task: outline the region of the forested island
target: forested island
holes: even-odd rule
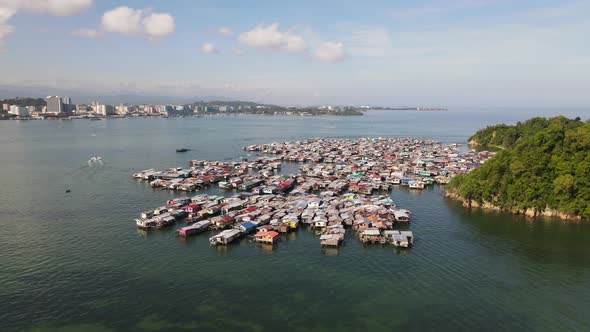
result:
[[[491,126],[479,131],[469,139],[469,144],[484,147],[497,147],[501,149],[497,154],[471,173],[455,177],[446,187],[447,196],[461,199],[465,206],[497,209],[530,216],[552,216],[564,219],[585,220],[590,219],[590,120],[585,122],[579,118],[571,119],[562,116],[548,119],[537,117],[513,126],[503,125]]]

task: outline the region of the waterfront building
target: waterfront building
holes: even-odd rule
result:
[[[63,113],[64,111],[63,103],[62,99],[58,96],[49,96],[45,98],[47,103],[46,113],[59,114]]]
[[[15,115],[19,117],[25,117],[29,115],[29,113],[25,107],[14,105],[12,105],[11,104],[9,113]]]
[[[102,105],[95,105],[95,113],[99,115],[106,116],[115,114],[115,111],[114,106],[101,104]]]
[[[193,112],[189,109],[186,110],[182,108],[178,109],[179,108],[173,108],[171,107],[166,109],[165,115],[170,116],[180,116],[191,115],[192,113]]]
[[[89,109],[88,105],[84,104],[80,104],[76,105],[76,114],[83,114],[87,113]]]
[[[45,113],[58,114],[72,114],[75,110],[75,106],[71,104],[71,97],[48,96],[46,97],[47,107]]]
[[[121,115],[125,115],[129,113],[130,112],[129,107],[121,104],[122,105],[117,106],[116,109],[116,114]]]

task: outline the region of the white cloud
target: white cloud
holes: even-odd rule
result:
[[[250,47],[259,48],[280,48],[283,42],[283,35],[278,29],[278,24],[274,23],[266,27],[262,25],[260,25],[253,29],[249,31],[243,33],[238,37],[239,42]]]
[[[18,11],[26,11],[42,13],[58,16],[70,16],[75,15],[92,6],[94,0],[0,0],[0,48],[5,44],[5,40],[14,32],[14,27],[10,25],[6,24]]]
[[[304,39],[300,36],[287,33],[287,34],[284,35],[284,49],[288,51],[297,52],[303,51],[307,49],[307,46]]]
[[[6,24],[5,24],[16,12],[17,11],[10,9],[12,8],[6,8],[0,7],[0,51],[4,47],[5,41],[9,36],[13,34],[15,28],[10,25]]]
[[[234,33],[233,32],[230,28],[226,27],[221,27],[216,30],[217,35],[224,37],[230,36]]]
[[[244,52],[240,49],[236,48],[232,50],[232,54],[236,56],[240,56],[244,55]]]
[[[11,8],[7,7],[2,7],[1,3],[0,6],[0,24],[5,23],[16,14],[16,9]]]
[[[57,16],[70,16],[78,14],[92,6],[94,0],[12,0],[7,2],[12,2],[17,4],[17,8],[21,8],[25,10],[36,12],[45,13]]]
[[[95,38],[100,37],[101,33],[95,29],[86,28],[82,28],[71,32],[71,34],[77,36],[87,38]]]
[[[175,32],[175,27],[174,18],[170,14],[164,13],[153,13],[143,19],[143,23],[145,31],[148,35],[155,37],[159,37],[169,35]]]
[[[241,33],[238,39],[241,44],[255,48],[267,48],[295,52],[303,51],[307,49],[306,43],[303,37],[295,34],[290,31],[280,31],[279,29],[278,23],[274,23],[267,26],[261,25],[256,26],[254,29]]]
[[[143,10],[139,9],[133,9],[125,6],[121,6],[112,10],[108,11],[103,14],[101,23],[102,29],[108,32],[113,32],[125,34],[136,34],[142,32],[143,28],[142,23]]]
[[[218,51],[215,45],[211,43],[204,43],[201,47],[201,51],[206,54],[208,54],[217,53]]]
[[[151,37],[162,37],[174,33],[175,29],[175,24],[174,19],[170,14],[164,13],[151,13],[149,9],[134,9],[126,6],[122,6],[106,12],[102,16],[101,26],[104,31],[124,34],[128,35],[145,34]]]
[[[342,42],[324,42],[319,45],[313,53],[312,57],[316,60],[324,62],[337,62],[343,60],[345,56]]]

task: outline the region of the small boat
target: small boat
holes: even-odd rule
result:
[[[409,184],[409,188],[412,189],[424,189],[425,185],[424,182],[420,181],[410,181]]]
[[[177,152],[181,153],[190,151],[190,149],[184,148],[180,148],[176,149],[176,151]]]

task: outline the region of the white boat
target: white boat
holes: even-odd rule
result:
[[[424,182],[417,180],[409,182],[409,188],[412,189],[424,189],[425,185]]]

